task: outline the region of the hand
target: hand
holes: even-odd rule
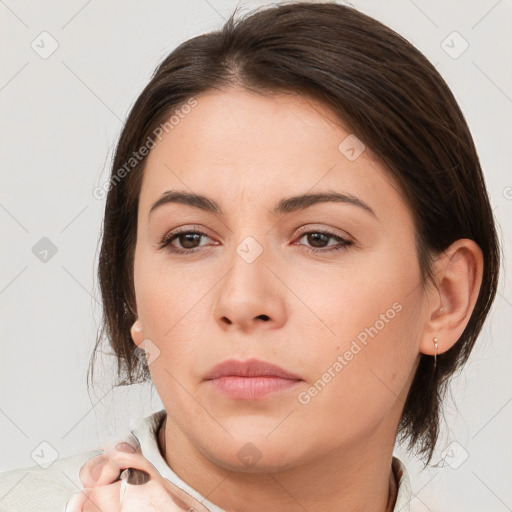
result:
[[[85,488],[70,499],[66,508],[66,512],[138,512],[142,510],[150,512],[165,511],[208,512],[207,508],[168,480],[162,477],[156,469],[141,453],[138,444],[133,442],[134,437],[129,443],[122,443],[115,449],[107,448],[102,455],[95,456],[85,463],[80,470],[80,479]],[[125,468],[132,468],[122,476],[129,474],[126,484],[119,478]],[[124,493],[122,504],[120,497]],[[137,484],[137,480],[144,483]],[[138,474],[137,469],[143,472]]]

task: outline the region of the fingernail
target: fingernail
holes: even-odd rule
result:
[[[103,468],[105,465],[105,461],[104,459],[99,461],[96,465],[94,465],[90,472],[91,478],[96,481],[100,478]]]
[[[118,451],[128,453],[134,453],[137,451],[136,450],[133,446],[128,443],[124,442],[120,442],[122,443],[116,444],[118,445],[114,448]]]

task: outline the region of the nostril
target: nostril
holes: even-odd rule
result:
[[[261,318],[262,320],[267,321],[270,319],[267,315],[260,315],[256,318]]]

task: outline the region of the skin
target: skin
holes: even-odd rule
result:
[[[447,350],[459,339],[474,306],[480,284],[482,261],[480,248],[470,240],[458,240],[435,261],[436,283],[423,288],[414,241],[415,231],[411,211],[387,169],[367,149],[352,162],[337,147],[351,133],[324,105],[303,97],[283,94],[263,95],[239,89],[209,92],[196,98],[198,103],[156,146],[148,156],[139,201],[134,277],[138,320],[131,331],[134,343],[158,354],[150,363],[151,376],[168,415],[159,439],[164,459],[181,478],[221,508],[240,511],[327,511],[392,510],[395,498],[391,461],[397,426],[420,353],[434,355],[433,337],[438,337],[438,354]],[[218,393],[203,377],[218,363],[231,358],[242,360],[257,358],[277,365],[302,377],[298,386],[257,400],[236,400]],[[305,405],[298,400],[349,348],[358,335],[378,321],[395,304],[401,308],[355,356]],[[277,217],[269,211],[286,196],[320,192],[347,193],[369,205],[376,215],[352,204],[322,203]],[[185,204],[167,203],[148,215],[152,204],[169,189],[202,194],[217,202],[224,213],[209,213]],[[172,246],[194,252],[178,255],[158,246],[162,238],[178,228],[206,233],[194,244],[175,237]],[[263,252],[250,264],[236,250],[246,237],[253,237]],[[340,251],[327,251],[340,243],[334,238],[316,240],[307,234],[327,231],[353,242]],[[248,466],[237,454],[248,442],[257,463]]]
[[[190,512],[208,512],[207,508],[185,493],[171,482],[161,476],[154,466],[142,455],[137,441],[134,437],[130,442],[121,443],[115,447],[106,447],[103,454],[92,458],[80,469],[80,479],[85,488],[70,499],[67,504],[66,512],[131,512],[139,512],[143,510],[149,512],[158,512],[162,511],[171,512],[185,511]],[[149,480],[142,485],[136,485],[129,479],[123,492],[119,478],[120,472],[125,468],[135,468],[146,472],[149,476]]]

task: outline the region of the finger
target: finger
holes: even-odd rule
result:
[[[130,433],[122,438],[117,437],[115,441],[107,441],[105,444],[105,452],[119,451],[129,453],[141,453],[141,449],[140,444],[138,440],[133,434]]]
[[[83,464],[79,471],[79,477],[84,487],[94,487],[98,478],[101,473],[101,470],[106,461],[106,457],[103,453],[95,456],[91,458]]]
[[[66,503],[65,512],[82,512],[83,508],[82,509],[84,501],[85,503],[86,496],[83,491],[79,491],[81,492],[77,493]]]
[[[117,512],[119,507],[113,508],[112,503],[110,503],[110,509],[102,509],[99,500],[98,496],[94,494],[94,489],[83,489],[71,498],[66,505],[65,512],[107,512],[107,510],[114,512]],[[111,501],[114,497],[115,491],[111,490],[109,492],[111,495]]]
[[[186,503],[175,496],[167,492],[160,484],[155,481],[151,481],[143,485],[135,485],[127,484],[121,507],[119,512],[139,512],[142,510],[145,512],[160,512],[165,510],[167,512],[187,512],[194,510]]]
[[[79,472],[82,483],[84,483],[85,487],[92,487],[100,473],[98,465],[105,461],[102,455],[110,456],[112,453],[121,452],[134,454],[135,453],[141,454],[141,449],[139,441],[133,434],[130,433],[122,438],[117,437],[117,441],[107,441],[103,450],[103,454],[93,457],[83,465]],[[96,474],[91,474],[93,467],[96,467]]]
[[[85,489],[73,496],[66,506],[66,512],[139,512],[143,510],[147,512],[177,512],[199,510],[191,507],[186,503],[169,493],[159,484],[155,480],[142,485],[136,485],[126,484],[124,496],[121,501],[121,484],[117,483],[91,489]]]
[[[128,468],[122,471],[121,476],[131,487],[140,485],[145,488],[152,487],[155,481],[158,487],[178,505],[189,512],[209,512],[209,509],[171,481],[164,477],[155,469],[155,474],[152,475],[147,472],[133,468]],[[151,485],[147,487],[146,482],[149,482]]]
[[[136,487],[144,490],[149,489],[156,485],[158,486],[159,492],[163,492],[167,499],[170,497],[173,502],[177,504],[180,508],[189,512],[208,512],[207,508],[173,483],[160,475],[153,479],[146,471],[130,468],[123,470],[120,477],[123,481],[121,485],[121,502],[123,502],[124,494],[123,489]],[[146,485],[149,481],[150,485]]]
[[[133,454],[118,452],[110,452],[92,458],[80,469],[80,479],[85,487],[91,488],[108,484],[118,479],[123,469],[128,468],[134,468],[142,470],[148,473],[154,478],[161,476],[154,466],[142,455],[137,453]]]
[[[120,512],[120,483],[116,483],[111,485],[90,489],[84,489],[82,493],[82,501],[81,508],[73,512]]]
[[[191,511],[204,512],[208,512],[207,508],[169,480],[161,476],[158,471],[145,457],[140,454],[131,454],[116,452],[111,452],[110,454],[106,453],[95,457],[82,467],[80,477],[84,487],[97,488],[110,484],[118,479],[125,468],[132,468],[144,471],[149,474],[151,480],[156,482],[171,495],[176,497],[188,506]],[[144,487],[148,484],[143,485],[134,487]]]

